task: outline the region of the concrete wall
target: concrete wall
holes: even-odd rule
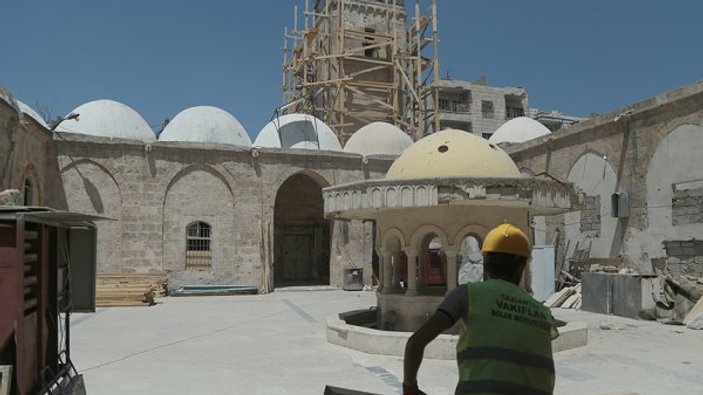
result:
[[[504,88],[473,84],[467,81],[451,80],[442,80],[438,82],[440,87],[440,100],[448,100],[450,105],[454,102],[467,107],[465,111],[454,112],[450,110],[441,110],[441,123],[447,127],[453,127],[460,122],[471,123],[471,132],[480,136],[484,134],[491,134],[506,121],[510,119],[506,113],[506,98],[510,98],[510,107],[521,107],[527,114],[528,104],[527,92],[521,88]],[[493,113],[483,113],[483,101],[492,103]]]
[[[644,273],[652,272],[656,266],[673,274],[699,273],[701,268],[695,257],[682,266],[680,258],[667,252],[667,243],[703,239],[703,230],[698,212],[697,191],[703,181],[703,162],[700,153],[703,147],[703,82],[698,82],[646,100],[525,143],[507,149],[520,168],[528,169],[533,175],[545,172],[558,179],[571,181],[581,188],[586,196],[600,198],[600,209],[545,219],[546,234],[540,236],[549,242],[553,240],[557,227],[563,231],[562,248],[569,241],[569,250],[565,252],[567,257],[572,255],[577,241],[583,249],[584,243],[591,244],[590,257],[608,258],[613,264],[632,267]],[[622,191],[629,192],[630,215],[626,218],[612,218],[610,212],[610,194]],[[600,225],[592,216],[600,211]]]
[[[167,272],[171,286],[183,284],[249,284],[269,291],[273,285],[275,209],[276,194],[286,180],[300,172],[317,180],[322,186],[382,177],[391,163],[390,159],[371,159],[365,165],[356,154],[299,150],[261,149],[255,159],[247,149],[221,145],[163,142],[146,145],[137,141],[112,139],[64,133],[59,135],[55,140],[68,207],[73,211],[104,215],[117,220],[99,223],[98,268],[99,272]],[[354,221],[349,223],[331,224],[330,263],[330,285],[342,287],[344,268],[362,267],[365,273],[365,283],[371,284],[371,229],[369,224]],[[194,271],[185,269],[185,227],[195,221],[204,221],[212,226],[212,268],[208,271]]]

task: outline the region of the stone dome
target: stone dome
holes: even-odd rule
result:
[[[210,106],[196,106],[184,110],[179,113],[171,120],[158,137],[159,141],[178,141],[201,142],[227,144],[250,147],[251,145],[251,140],[244,128],[236,118],[229,113],[219,108]]]
[[[449,177],[520,177],[520,172],[515,164],[503,149],[474,134],[454,129],[445,130],[429,135],[418,141],[406,149],[399,158],[394,161],[387,173],[386,179],[403,179]]]
[[[275,118],[262,128],[254,142],[254,146],[262,147],[281,148],[293,148],[336,151],[342,151],[342,148],[334,132],[325,123],[311,115],[303,114],[287,114]]]
[[[551,133],[549,129],[539,122],[527,117],[517,117],[505,123],[494,132],[489,139],[490,142],[494,144],[503,143],[521,143]]]
[[[397,156],[413,143],[412,139],[398,127],[385,122],[373,122],[361,128],[354,133],[345,144],[344,151],[364,155],[380,154]]]
[[[157,137],[144,119],[133,108],[111,100],[96,100],[84,104],[69,112],[79,114],[79,118],[62,121],[55,131],[61,132],[74,133],[104,137],[130,139],[146,142],[153,142]]]
[[[27,116],[33,119],[42,126],[47,129],[49,129],[48,125],[41,115],[39,114],[32,108],[23,102],[17,100],[18,107],[23,116]]]

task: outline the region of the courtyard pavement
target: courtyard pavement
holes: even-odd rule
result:
[[[132,394],[322,394],[325,384],[383,394],[399,394],[402,380],[402,358],[371,355],[329,344],[325,340],[325,319],[337,313],[375,305],[375,294],[371,292],[285,290],[266,295],[162,298],[157,305],[149,307],[101,308],[94,314],[73,314],[71,329],[72,361],[85,378],[88,395]],[[589,346],[556,354],[557,394],[703,394],[703,331],[694,331],[681,327],[582,312],[556,309],[554,314],[561,319],[587,322],[589,329]],[[430,395],[452,394],[457,378],[455,361],[425,360],[418,375],[421,388]]]

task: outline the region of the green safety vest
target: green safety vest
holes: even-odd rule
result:
[[[469,304],[468,321],[461,320],[461,332],[457,347],[457,360],[459,371],[459,382],[456,389],[456,394],[552,394],[554,389],[555,376],[551,345],[552,333],[556,333],[550,311],[521,288],[505,280],[493,279],[478,283],[467,284]]]

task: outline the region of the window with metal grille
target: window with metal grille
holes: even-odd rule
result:
[[[198,221],[190,224],[186,227],[186,269],[199,270],[209,270],[211,266],[211,227],[208,223]]]

